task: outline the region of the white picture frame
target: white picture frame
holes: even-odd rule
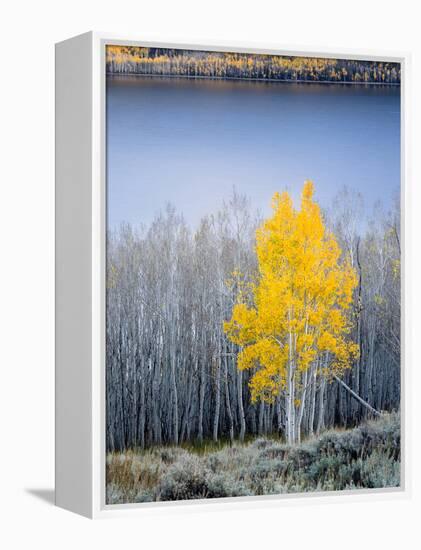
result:
[[[304,498],[319,502],[340,502],[345,499],[364,500],[407,497],[410,493],[407,431],[409,400],[407,391],[410,367],[407,355],[409,332],[406,328],[409,322],[406,283],[408,274],[406,268],[407,233],[408,175],[407,147],[408,131],[408,110],[407,93],[410,59],[408,54],[391,55],[377,52],[323,50],[299,51],[277,46],[218,43],[194,44],[157,43],[90,32],[56,44],[56,389],[56,505],[90,518],[103,518],[125,514],[142,514],[147,509],[156,511],[163,507],[222,506],[275,506],[297,504]],[[403,247],[402,308],[402,353],[401,360],[402,404],[402,482],[400,488],[352,492],[224,498],[207,501],[112,505],[105,504],[105,230],[106,216],[105,151],[105,49],[106,45],[134,45],[188,49],[293,55],[401,62],[401,200]]]

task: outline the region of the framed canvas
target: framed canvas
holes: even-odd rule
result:
[[[102,517],[177,504],[260,505],[308,496],[319,499],[396,498],[408,491],[405,429],[407,362],[405,355],[404,216],[406,196],[405,99],[408,57],[356,52],[296,51],[268,46],[165,44],[88,33],[56,44],[56,504],[89,517]]]

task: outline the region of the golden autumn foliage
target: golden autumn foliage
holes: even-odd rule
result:
[[[224,323],[224,330],[230,340],[239,346],[238,369],[253,369],[250,385],[253,400],[261,399],[270,402],[282,392],[289,392],[295,406],[299,405],[304,388],[303,375],[318,361],[320,374],[328,379],[331,374],[341,374],[358,355],[358,346],[348,338],[351,327],[348,313],[357,283],[356,274],[349,261],[343,255],[334,235],[325,226],[319,205],[313,200],[314,187],[312,182],[308,181],[304,184],[300,210],[296,210],[288,193],[275,194],[272,201],[273,215],[258,228],[256,235],[256,251],[258,263],[258,274],[255,282],[239,292],[230,320]]]
[[[259,54],[232,52],[219,52],[165,48],[152,48],[136,46],[125,46],[109,45],[106,49],[106,63],[108,73],[125,73],[182,76],[197,76],[215,78],[241,78],[298,81],[361,82],[391,83],[398,84],[400,80],[400,67],[399,63],[357,60]]]

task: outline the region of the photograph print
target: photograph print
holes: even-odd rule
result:
[[[106,182],[107,192],[106,295],[106,504],[119,504],[398,488],[401,483],[400,405],[401,401],[401,239],[400,235],[401,151],[401,66],[397,62],[111,45],[106,47]]]

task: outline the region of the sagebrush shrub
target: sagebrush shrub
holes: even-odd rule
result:
[[[207,475],[208,472],[202,463],[199,457],[192,455],[187,456],[183,456],[169,468],[160,481],[157,493],[158,493],[160,500],[181,500],[207,498],[208,494]]]
[[[391,414],[365,423],[348,431],[330,430],[315,438],[291,447],[271,438],[259,438],[248,444],[240,444],[216,450],[212,447],[206,448],[205,452],[198,453],[177,447],[162,447],[139,452],[116,453],[107,457],[107,503],[146,502],[160,500],[178,500],[271,494],[294,493],[309,491],[330,491],[347,489],[393,487],[400,485],[400,414]]]
[[[231,476],[224,473],[214,475],[208,473],[207,480],[207,491],[208,498],[232,497],[237,496],[246,496],[252,494],[247,491],[246,486],[238,480],[235,479]]]

